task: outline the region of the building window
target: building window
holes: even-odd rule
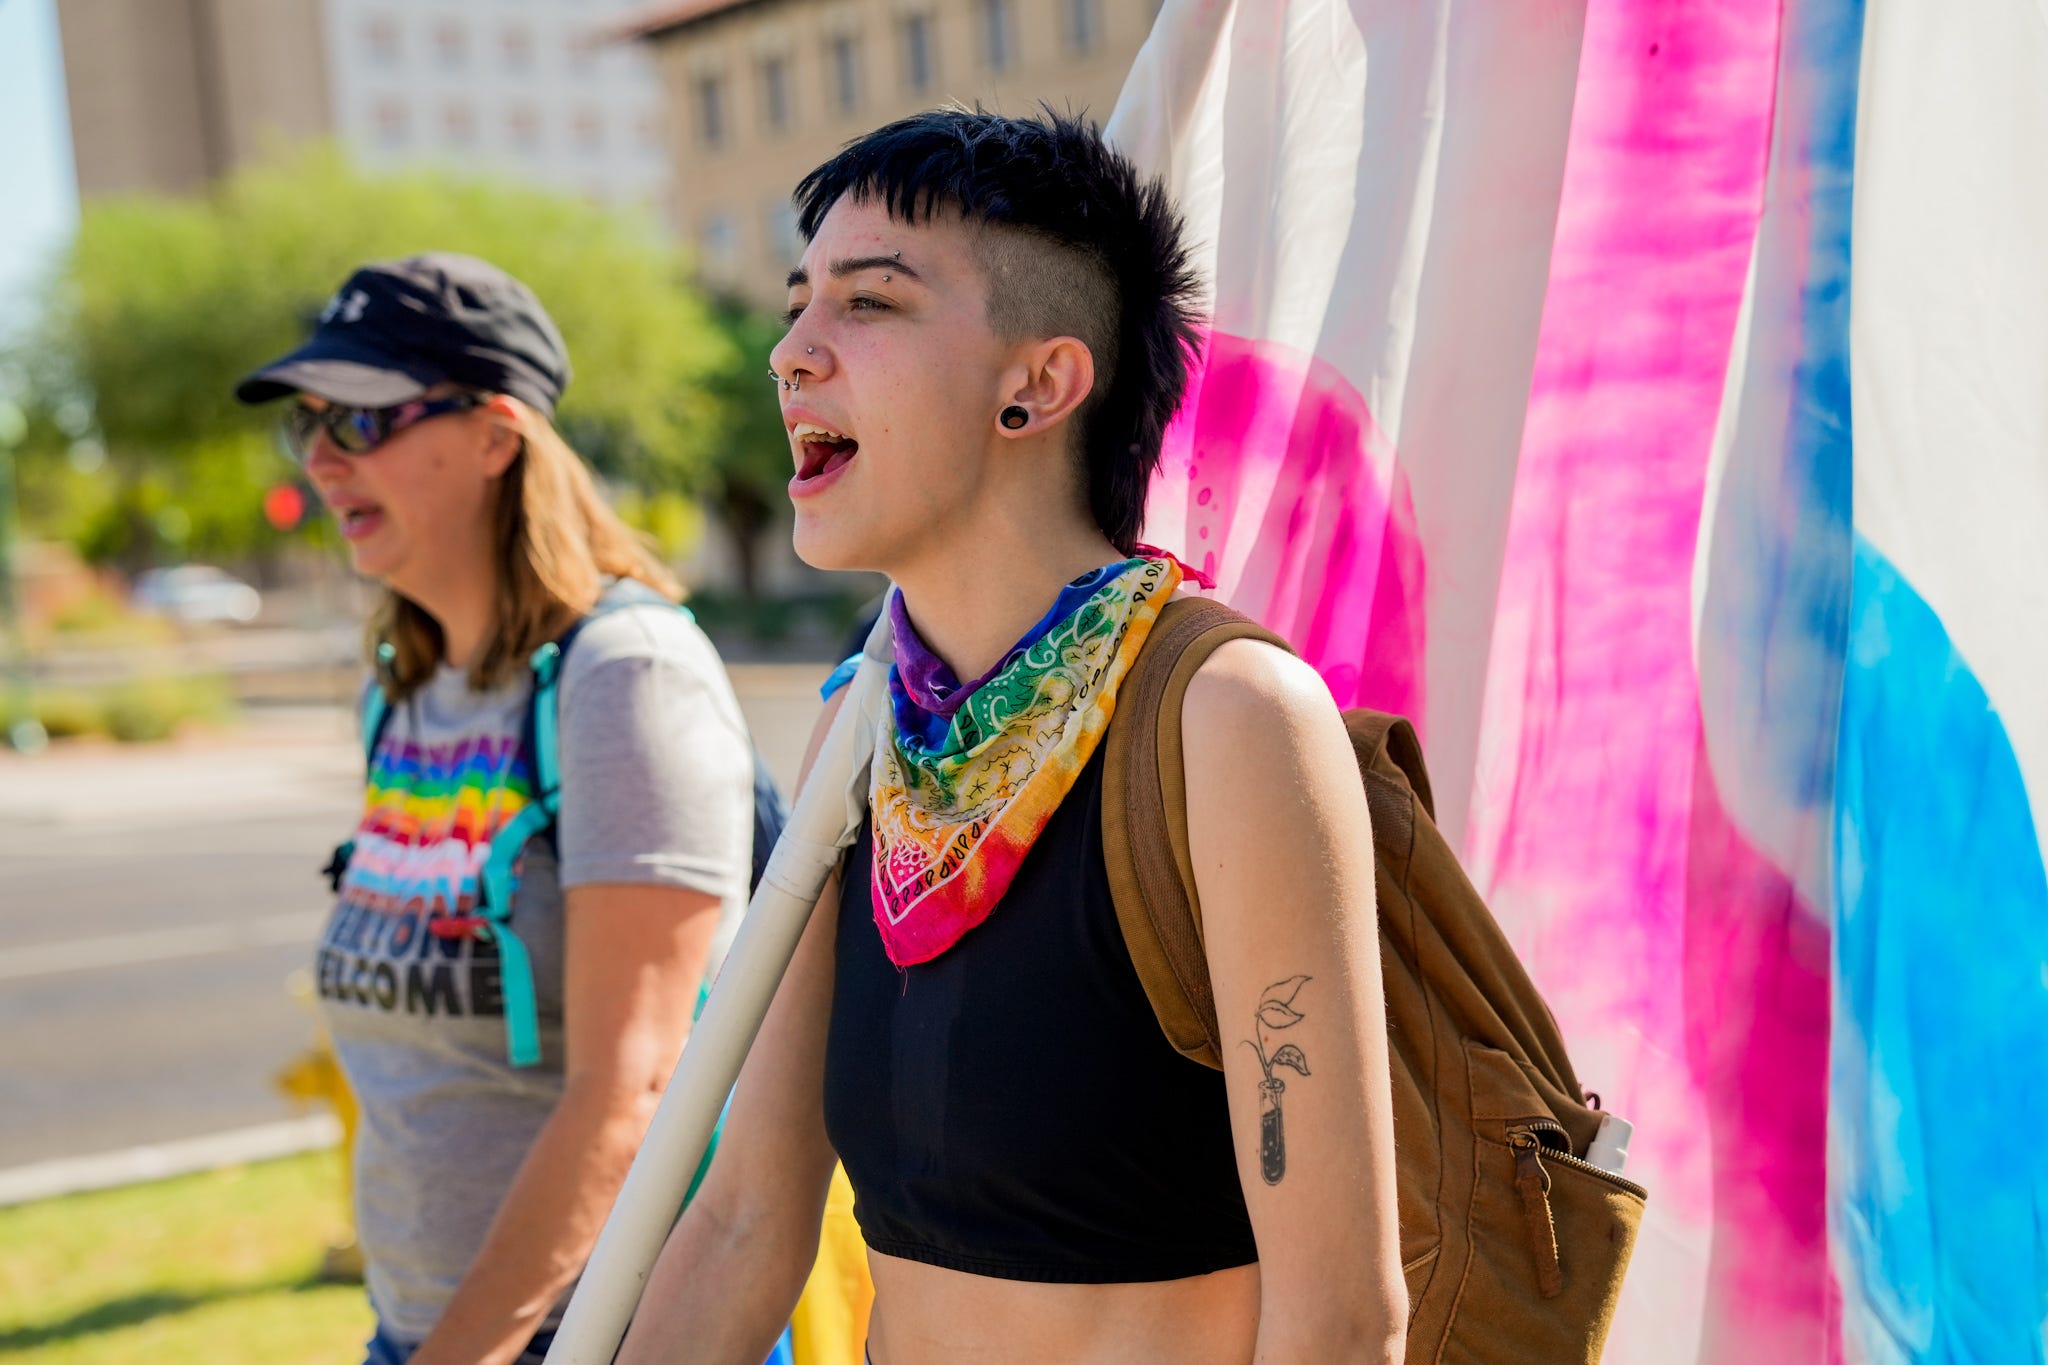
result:
[[[789,128],[791,121],[791,95],[788,59],[782,56],[773,56],[762,61],[760,68],[764,123],[771,132],[782,132]]]
[[[476,121],[474,111],[466,104],[454,104],[443,108],[442,119],[445,139],[449,146],[457,148],[468,148],[473,146],[476,140]]]
[[[857,37],[850,34],[842,34],[830,39],[828,53],[835,108],[843,113],[855,111],[859,104],[859,46]]]
[[[1099,0],[1063,0],[1066,38],[1068,49],[1076,55],[1085,55],[1095,50],[1101,39]]]
[[[717,148],[723,145],[726,137],[723,77],[713,75],[701,77],[696,82],[695,93],[700,139],[706,147]]]
[[[910,92],[917,94],[929,93],[935,82],[935,71],[932,26],[932,16],[924,13],[914,13],[903,18],[901,33],[904,83]]]
[[[739,243],[737,224],[729,213],[715,213],[705,221],[700,237],[701,265],[706,274],[723,279],[730,279],[737,274]]]
[[[522,153],[531,154],[538,151],[541,138],[540,118],[536,110],[530,106],[520,105],[510,111],[507,122],[509,137],[513,146]]]
[[[456,68],[465,64],[468,56],[468,33],[460,23],[444,22],[435,27],[434,44],[437,59],[443,67]]]
[[[534,39],[531,30],[522,25],[507,28],[502,34],[501,43],[504,62],[509,69],[526,71],[532,64],[534,55]]]
[[[577,110],[572,120],[572,131],[579,150],[594,152],[601,150],[604,140],[603,115],[595,108],[585,107]]]
[[[409,112],[406,106],[396,99],[386,98],[377,102],[373,116],[378,142],[386,148],[402,146],[406,140],[409,129]]]
[[[392,18],[380,16],[371,20],[365,27],[365,45],[371,61],[380,66],[396,65],[400,56],[400,33],[397,23]]]
[[[999,72],[1009,69],[1014,58],[1012,39],[1012,0],[979,0],[984,64],[990,71]]]
[[[769,241],[784,263],[793,264],[802,256],[804,244],[799,228],[795,208],[787,197],[779,197],[770,204],[768,211]]]

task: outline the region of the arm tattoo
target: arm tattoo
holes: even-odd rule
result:
[[[1293,1005],[1303,986],[1313,978],[1302,974],[1267,987],[1256,1012],[1253,1038],[1244,1040],[1258,1055],[1264,1077],[1261,1086],[1260,1140],[1261,1171],[1266,1184],[1277,1185],[1285,1176],[1286,1158],[1281,1099],[1286,1084],[1274,1074],[1277,1067],[1291,1068],[1304,1078],[1311,1074],[1300,1046],[1286,1042],[1275,1048],[1269,1045],[1268,1033],[1293,1027],[1306,1016]]]

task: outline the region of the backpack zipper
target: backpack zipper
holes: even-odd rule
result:
[[[1508,1141],[1515,1154],[1516,1166],[1515,1184],[1529,1229],[1540,1293],[1546,1298],[1558,1297],[1563,1288],[1553,1217],[1548,1198],[1552,1179],[1540,1159],[1541,1144],[1532,1126],[1510,1129]]]
[[[1541,1160],[1562,1163],[1591,1174],[1599,1179],[1620,1187],[1640,1198],[1647,1200],[1648,1192],[1645,1187],[1575,1156],[1569,1152],[1570,1139],[1567,1130],[1554,1120],[1538,1119],[1515,1124],[1509,1131],[1509,1144],[1513,1146],[1515,1133],[1526,1133],[1533,1137],[1539,1132],[1555,1133],[1562,1146],[1561,1150],[1548,1148],[1537,1138]]]
[[[1646,1189],[1570,1154],[1568,1132],[1555,1120],[1542,1119],[1516,1124],[1508,1129],[1507,1140],[1516,1160],[1515,1184],[1529,1228],[1540,1292],[1548,1299],[1562,1293],[1563,1283],[1554,1219],[1548,1196],[1552,1182],[1545,1160],[1581,1169],[1646,1199]],[[1546,1150],[1539,1133],[1554,1133],[1566,1150]]]

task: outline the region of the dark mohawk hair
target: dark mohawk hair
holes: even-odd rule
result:
[[[1130,554],[1142,527],[1146,490],[1160,460],[1164,429],[1181,404],[1198,342],[1194,310],[1199,283],[1190,267],[1179,215],[1159,181],[1142,179],[1131,162],[1106,144],[1094,122],[1043,106],[1043,117],[1019,119],[959,107],[926,111],[884,126],[852,142],[804,178],[794,193],[800,231],[809,241],[837,200],[879,201],[895,219],[915,225],[945,211],[958,212],[966,222],[1004,229],[1082,267],[1079,273],[1039,282],[1052,288],[1018,288],[1007,270],[991,271],[990,318],[1000,333],[1072,334],[1089,343],[1097,364],[1097,388],[1076,415],[1090,507],[1096,522],[1120,551]],[[1102,308],[1089,305],[1090,293],[1101,295]],[[1081,274],[1101,281],[1093,291]]]

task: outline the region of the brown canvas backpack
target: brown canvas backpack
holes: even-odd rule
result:
[[[1583,1097],[1558,1027],[1510,945],[1434,824],[1430,787],[1414,729],[1398,717],[1358,709],[1344,714],[1368,799],[1392,1077],[1400,1236],[1409,1303],[1407,1363],[1596,1362],[1601,1354],[1646,1200],[1644,1188],[1581,1160],[1603,1118]],[[1214,648],[1235,637],[1286,643],[1218,602],[1182,598],[1168,604],[1122,686],[1105,744],[1103,829],[1109,878],[1124,937],[1165,1035],[1181,1053],[1220,1070],[1220,1040],[1189,853],[1179,718],[1187,683]]]

